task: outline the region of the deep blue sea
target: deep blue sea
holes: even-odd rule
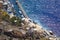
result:
[[[48,30],[48,29],[53,31],[57,36],[60,36],[60,0],[19,0],[19,1],[22,5],[22,6],[26,12],[29,17],[40,25],[42,25],[42,27]],[[18,12],[19,9],[18,8],[16,4],[17,3],[13,3],[16,1],[12,0],[14,1],[10,1],[15,5],[14,7],[17,12]],[[18,15],[18,14],[17,13],[17,15]]]

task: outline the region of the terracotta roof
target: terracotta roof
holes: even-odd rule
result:
[[[3,0],[0,0],[0,8],[2,8],[3,2]]]
[[[3,0],[0,0],[1,1]]]
[[[3,0],[0,0],[0,3],[3,3]]]
[[[1,2],[0,4],[0,8],[2,8],[3,4]]]

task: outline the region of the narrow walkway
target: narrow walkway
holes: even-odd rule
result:
[[[17,0],[16,1],[17,5],[18,3],[19,8],[22,12],[22,13],[25,18],[29,18],[26,14],[26,13],[23,8],[19,1]]]

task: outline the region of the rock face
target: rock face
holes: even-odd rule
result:
[[[18,26],[12,25],[9,22],[5,21],[4,20],[0,22],[0,38],[1,38],[1,40],[14,40],[15,39],[15,40],[20,40],[21,39],[21,40],[49,40],[49,38],[48,37],[46,38],[46,36],[49,36],[45,34],[44,30],[41,29],[41,30],[38,28],[36,26],[38,25],[36,24],[36,26],[34,27],[35,24],[31,26],[30,25],[28,25],[28,23],[27,24],[24,24],[24,26],[20,26],[18,27]],[[39,31],[40,30],[40,31]],[[16,39],[17,38],[17,39]]]
[[[4,33],[5,35],[14,37],[18,38],[23,37],[23,36],[22,32],[15,30],[11,30],[13,31],[5,32]]]
[[[8,26],[7,24],[6,26],[6,21],[4,26],[4,21],[2,22],[0,22],[1,23],[0,26],[0,33],[1,37],[0,35],[1,40],[14,40],[14,39],[17,40],[22,39],[20,40],[25,39],[31,40],[29,39],[33,40],[40,39],[40,34],[38,32],[29,30],[31,29],[31,28],[28,30],[15,26],[9,24]],[[8,24],[8,21],[7,23]],[[6,38],[5,39],[5,37],[6,37]],[[18,39],[16,39],[16,38],[17,38]]]

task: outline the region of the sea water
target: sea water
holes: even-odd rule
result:
[[[58,0],[19,0],[19,1],[22,5],[22,6],[26,12],[29,17],[30,18],[36,22],[44,28],[48,30],[52,30],[57,36],[60,36],[60,1]],[[14,6],[15,11],[16,10],[18,16],[19,14],[19,9],[15,2],[15,0],[10,0],[10,1]]]
[[[39,24],[40,24],[45,28],[51,30],[58,36],[60,36],[60,0],[19,0],[27,14],[30,18]]]

